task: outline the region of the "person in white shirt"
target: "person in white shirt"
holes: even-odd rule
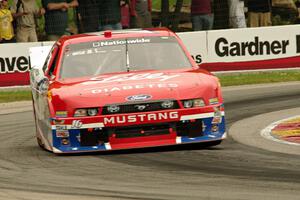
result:
[[[232,28],[245,28],[247,27],[246,23],[244,5],[244,0],[228,0],[229,10],[229,26]]]

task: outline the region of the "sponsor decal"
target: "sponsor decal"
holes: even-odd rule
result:
[[[81,120],[73,120],[71,127],[72,128],[77,128],[77,129],[82,127],[83,124]]]
[[[0,57],[0,74],[11,73],[18,72],[23,73],[27,72],[31,69],[30,58],[30,57],[21,56],[19,57]]]
[[[68,114],[67,111],[56,111],[56,117],[67,117]]]
[[[219,130],[219,129],[218,125],[214,124],[213,126],[212,124],[212,128],[211,131],[214,132],[218,132]]]
[[[241,42],[229,42],[226,38],[222,37],[216,40],[215,45],[215,51],[217,55],[221,57],[234,56],[244,56],[248,55],[252,56],[257,55],[268,55],[272,54],[276,55],[281,54],[286,54],[287,52],[287,47],[289,44],[289,40],[284,40],[278,41],[280,40],[268,41],[260,41],[258,36],[255,36],[253,41]]]
[[[110,124],[117,124],[136,123],[145,122],[158,121],[165,120],[178,119],[179,117],[179,116],[178,112],[163,112],[161,113],[156,113],[144,114],[126,115],[115,116],[107,117],[104,118],[104,123],[105,125]]]
[[[56,125],[56,130],[59,131],[67,130],[67,126],[65,125]]]
[[[111,76],[104,76],[106,77],[101,76],[99,77],[91,78],[89,82],[85,82],[81,84],[87,85],[101,83],[109,83],[118,82],[131,81],[148,80],[152,80],[165,81],[171,79],[173,79],[179,77],[179,75],[177,74],[173,75],[169,75],[164,73],[145,73],[139,74],[133,73],[130,73],[126,74]]]
[[[211,105],[218,104],[219,103],[218,98],[212,98],[210,99],[209,100],[209,104]]]
[[[139,94],[141,95],[136,95],[130,96],[125,99],[128,101],[145,101],[150,99],[153,97],[151,95]]]
[[[212,124],[218,124],[222,123],[222,117],[220,116],[215,116],[217,117],[213,117],[212,122]]]
[[[94,48],[106,46],[113,46],[120,45],[131,44],[148,43],[149,43],[152,41],[148,38],[137,38],[135,39],[119,40],[112,40],[104,41],[94,42],[93,45]]]
[[[177,88],[178,86],[178,84],[174,83],[170,83],[166,84],[165,83],[161,83],[157,84],[146,84],[128,85],[118,86],[110,87],[92,88],[86,89],[91,91],[93,94],[106,93],[118,92],[122,91],[131,90],[142,90],[150,88]]]
[[[61,144],[64,145],[69,145],[70,143],[69,139],[67,138],[62,138],[61,140]]]
[[[62,130],[60,131],[56,131],[56,137],[62,138],[69,137],[69,132],[66,130]]]

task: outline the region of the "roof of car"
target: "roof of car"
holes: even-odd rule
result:
[[[162,36],[172,36],[176,35],[173,32],[166,28],[149,28],[145,29],[129,29],[119,30],[105,31],[88,33],[72,35],[70,36],[64,36],[62,37],[57,41],[61,44],[71,40],[75,42],[84,42],[95,39],[96,36],[98,40],[99,39],[102,40],[123,38],[128,37],[141,37]]]

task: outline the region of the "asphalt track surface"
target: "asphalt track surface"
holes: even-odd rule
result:
[[[48,200],[57,199],[61,200],[120,199],[140,199],[151,200],[178,199],[182,200],[199,199],[213,200],[217,199],[228,200],[241,199],[286,200],[300,199],[300,156],[291,154],[275,152],[243,144],[232,139],[230,135],[230,128],[241,119],[247,124],[247,118],[275,111],[300,107],[300,82],[276,84],[236,87],[227,87],[223,89],[229,138],[218,146],[209,148],[202,145],[192,145],[124,151],[110,152],[84,155],[58,156],[42,150],[37,146],[34,136],[35,131],[32,112],[30,108],[25,111],[0,115],[0,199]],[[255,123],[249,129],[256,129]],[[238,130],[242,132],[247,130]]]

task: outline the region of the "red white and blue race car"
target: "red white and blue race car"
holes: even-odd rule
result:
[[[176,34],[166,29],[129,30],[114,32],[110,31],[61,37],[53,46],[43,65],[33,66],[30,73],[30,79],[31,83],[38,144],[42,147],[55,153],[71,153],[97,151],[138,148],[192,143],[209,142],[214,145],[218,144],[226,137],[223,100],[219,81],[215,76],[200,68],[191,57],[181,41]]]

